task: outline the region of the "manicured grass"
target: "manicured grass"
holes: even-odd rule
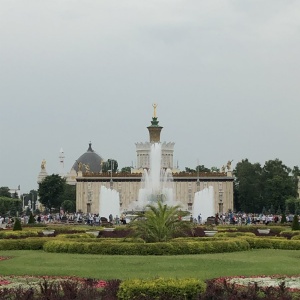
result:
[[[256,250],[230,253],[197,255],[167,256],[112,256],[58,253],[48,253],[41,251],[0,251],[0,256],[8,256],[13,257],[12,259],[0,261],[0,275],[42,275],[75,276],[105,279],[152,278],[159,276],[167,278],[174,277],[180,278],[189,277],[194,277],[202,279],[214,278],[223,276],[246,275],[271,275],[275,274],[290,275],[300,275],[300,270],[299,265],[300,251],[263,249],[264,250]]]

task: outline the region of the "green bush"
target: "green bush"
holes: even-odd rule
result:
[[[33,237],[37,237],[38,235],[38,233],[33,231],[13,231],[10,230],[6,231],[1,231],[0,234],[0,239],[4,239],[19,238]]]
[[[219,234],[219,232],[214,236],[217,237],[232,237],[249,236],[253,236],[254,238],[255,234],[251,232],[220,232]]]
[[[22,229],[22,227],[21,222],[19,218],[15,218],[14,222],[13,231],[21,231]]]
[[[31,211],[28,221],[28,224],[35,224],[36,222],[36,221]]]
[[[245,240],[250,244],[250,248],[253,249],[276,249],[295,250],[299,250],[300,248],[300,241],[296,240],[289,240],[278,238],[265,238],[255,237],[257,238],[244,237]]]
[[[298,216],[296,213],[293,218],[292,226],[292,230],[300,230],[300,226]]]
[[[183,279],[171,279],[158,278],[150,280],[135,279],[123,281],[120,285],[118,293],[118,299],[122,300],[147,299],[199,299],[200,295],[204,292],[206,288],[206,284],[202,281],[198,279],[191,278]]]
[[[292,238],[292,237],[300,234],[300,231],[296,231],[288,230],[286,231],[284,231],[280,232],[280,236],[283,236],[288,238]]]
[[[287,222],[286,216],[283,212],[282,217],[280,223],[282,224]]]
[[[43,249],[43,246],[46,241],[46,238],[28,238],[26,239],[14,239],[0,240],[0,250],[39,250]]]
[[[179,243],[177,242],[143,243],[129,243],[107,242],[87,242],[86,238],[79,241],[65,241],[54,239],[46,241],[48,242],[44,244],[44,250],[48,252],[83,253],[82,247],[84,247],[84,253],[91,254],[125,255],[170,255],[191,254],[214,253],[240,251],[249,250],[250,247],[247,241],[239,239],[229,240],[224,241],[186,242]]]
[[[291,238],[291,240],[300,240],[300,234],[298,235],[296,235]]]

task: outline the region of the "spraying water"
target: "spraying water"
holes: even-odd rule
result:
[[[148,204],[152,204],[157,202],[158,200],[162,200],[166,205],[171,206],[178,205],[175,200],[174,193],[174,186],[172,172],[170,169],[162,169],[161,164],[161,143],[156,143],[151,145],[150,154],[150,169],[148,170],[144,169],[141,184],[141,189],[139,190],[138,201],[132,205],[132,209],[139,210],[143,210]]]
[[[120,208],[119,193],[115,190],[106,188],[105,186],[101,186],[100,192],[99,209],[99,213],[100,217],[104,217],[108,219],[110,214],[112,214],[113,218],[116,218],[116,216],[120,217]]]
[[[193,216],[196,217],[201,213],[202,223],[205,223],[208,217],[214,216],[215,212],[214,203],[214,191],[212,186],[208,187],[210,188],[205,188],[199,192],[195,193],[193,209]]]

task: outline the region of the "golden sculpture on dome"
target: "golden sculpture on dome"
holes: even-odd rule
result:
[[[46,169],[46,161],[44,158],[41,163],[41,169],[44,170]]]

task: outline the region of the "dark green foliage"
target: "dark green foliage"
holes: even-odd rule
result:
[[[39,185],[38,193],[40,197],[39,201],[46,207],[51,211],[52,207],[53,208],[59,209],[64,199],[63,198],[66,186],[66,180],[60,176],[56,174],[52,174],[52,175],[45,177],[45,178]]]
[[[286,216],[283,212],[281,219],[281,222],[282,224],[287,222]]]
[[[131,172],[132,167],[124,167],[121,169],[121,173],[125,173],[130,174]]]
[[[10,195],[9,188],[7,187],[0,187],[0,197],[4,197],[11,198],[11,193]]]
[[[286,204],[286,199],[296,197],[297,195],[297,171],[291,173],[291,169],[286,166],[278,159],[266,161],[263,167],[258,163],[251,164],[247,159],[238,162],[234,171],[235,178],[234,189],[234,195],[235,207],[238,211],[253,212],[259,213],[263,211],[263,207],[267,207],[266,213],[270,213],[274,212],[274,208],[281,208],[284,212]]]
[[[64,188],[64,192],[62,197],[64,201],[65,200],[69,200],[75,202],[76,202],[76,186],[74,185],[70,185],[66,184]]]
[[[93,254],[116,255],[174,255],[193,254],[216,253],[240,251],[249,250],[249,243],[245,240],[236,238],[233,240],[225,240],[209,241],[205,240],[200,242],[195,241],[181,242],[139,243],[128,243],[108,242],[110,241],[102,242],[94,242],[89,239],[81,239],[81,242],[61,240],[49,240],[44,246],[44,251],[49,252],[64,253]]]
[[[111,171],[111,169],[113,173],[117,172],[118,166],[118,162],[116,160],[112,159],[108,159],[107,161],[102,164],[102,172],[106,173]]]
[[[38,238],[32,237],[34,238],[18,239],[1,239],[0,242],[0,250],[39,250],[43,249],[44,244],[47,240],[47,238]]]
[[[15,218],[14,222],[13,231],[21,231],[22,229],[21,222],[19,218]]]
[[[32,213],[33,212],[30,212],[29,221],[28,219],[28,224],[34,224],[36,221]]]
[[[134,232],[135,236],[143,239],[147,242],[162,242],[167,241],[175,237],[183,234],[188,231],[191,231],[193,227],[193,223],[180,220],[182,217],[188,213],[182,212],[179,206],[175,206],[171,207],[163,204],[163,199],[158,200],[157,205],[148,205],[145,213],[139,213],[135,219],[129,225],[134,228]]]
[[[234,171],[235,179],[234,186],[235,202],[235,206],[237,210],[248,212],[261,212],[263,207],[261,195],[262,188],[261,185],[261,179],[262,169],[259,163],[252,164],[246,159],[238,162]]]
[[[75,212],[76,208],[76,201],[68,200],[64,200],[61,205],[61,206],[65,212],[70,212],[68,213]]]
[[[22,202],[20,199],[16,199],[5,197],[0,197],[0,215],[4,216],[5,215],[9,215],[16,216],[18,211],[20,213],[22,210]]]
[[[299,222],[298,215],[294,215],[292,225],[292,230],[300,230],[300,226]]]

